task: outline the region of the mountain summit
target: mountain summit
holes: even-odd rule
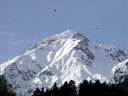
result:
[[[37,87],[41,88],[42,86],[45,88],[51,87],[56,81],[58,85],[62,85],[65,81],[74,80],[77,84],[86,79],[87,80],[94,80],[98,79],[102,82],[107,81],[105,82],[110,82],[113,77],[113,73],[112,70],[114,66],[120,62],[124,61],[128,56],[128,55],[121,50],[114,46],[107,46],[96,44],[93,43],[80,33],[69,30],[68,30],[61,33],[50,37],[43,40],[38,43],[32,48],[28,50],[23,54],[12,59],[0,65],[0,74],[5,76],[7,78],[8,82],[12,84],[14,89],[16,92],[17,96],[30,96]]]

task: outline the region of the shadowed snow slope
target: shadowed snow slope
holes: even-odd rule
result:
[[[126,60],[116,65],[115,66],[112,70],[113,74],[113,78],[112,79],[114,83],[119,83],[123,82],[127,77],[128,79],[128,59],[126,59]]]
[[[121,50],[113,46],[106,46],[95,44],[89,41],[86,37],[81,34],[77,32],[74,32],[70,30],[68,30],[64,32],[63,33],[52,36],[43,40],[27,51],[22,55],[18,56],[13,59],[6,62],[0,65],[0,73],[1,75],[5,75],[8,81],[8,82],[12,84],[14,89],[16,92],[17,96],[23,95],[28,96],[30,96],[37,87],[41,88],[42,86],[48,88],[46,87],[51,87],[56,81],[58,85],[62,85],[65,81],[74,80],[77,84],[81,82],[83,79],[92,80],[98,79],[102,82],[106,81],[107,83],[111,80],[113,75],[111,71],[114,66],[128,57],[128,55]]]

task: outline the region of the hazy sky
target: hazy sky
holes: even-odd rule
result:
[[[122,49],[128,53],[128,48],[127,44],[128,38],[128,0],[0,0],[0,63],[2,63],[9,59],[21,54],[25,51],[30,48],[34,45],[39,41],[46,37],[48,37],[54,34],[62,32],[65,30],[69,29],[80,32],[81,33],[91,40],[92,42],[107,45],[114,45]],[[54,12],[54,9],[56,9],[56,12]],[[97,29],[98,26],[98,31]]]

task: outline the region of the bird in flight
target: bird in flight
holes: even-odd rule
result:
[[[99,30],[99,29],[98,25],[96,29]]]
[[[54,9],[54,12],[56,12],[56,9]]]

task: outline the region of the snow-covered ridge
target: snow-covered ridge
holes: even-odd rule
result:
[[[67,30],[59,34],[52,36],[41,41],[32,48],[27,51],[23,54],[15,58],[0,65],[0,73],[1,75],[5,75],[8,80],[9,83],[11,83],[18,96],[22,95],[23,96],[31,96],[32,92],[38,87],[41,88],[42,86],[48,88],[46,87],[51,87],[56,81],[58,85],[60,85],[66,81],[73,80],[75,80],[77,84],[81,82],[83,79],[92,80],[98,79],[102,82],[106,81],[107,82],[111,81],[113,75],[111,71],[115,65],[122,61],[123,61],[128,58],[128,55],[120,49],[113,46],[107,46],[96,44],[93,43],[80,33],[69,30]]]
[[[128,75],[128,59],[126,59],[126,60],[120,63],[113,67],[115,68],[112,69],[113,75],[113,82],[116,83],[120,83],[124,81],[126,77],[127,79]]]
[[[38,47],[38,46],[42,46],[43,44],[43,46],[52,44],[53,43],[57,41],[58,40],[72,37],[73,36],[76,34],[80,34],[80,33],[70,30],[68,30],[61,33],[62,34],[57,34],[52,36],[48,38],[43,39],[43,40],[36,44],[33,48],[29,49],[30,50],[31,50]]]

